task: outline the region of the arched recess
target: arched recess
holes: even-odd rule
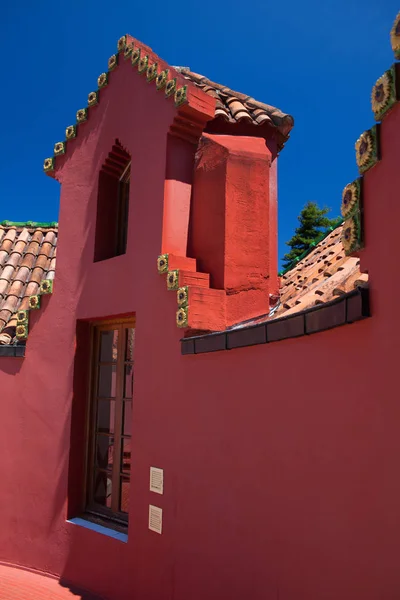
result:
[[[118,140],[116,140],[99,173],[96,223],[94,261],[97,262],[120,255],[125,254],[127,242],[131,164],[131,156]]]

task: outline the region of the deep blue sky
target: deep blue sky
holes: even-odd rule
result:
[[[129,33],[148,45],[170,64],[188,66],[194,71],[290,113],[295,117],[295,128],[279,160],[279,255],[286,251],[284,242],[293,234],[299,211],[309,199],[331,208],[333,216],[339,216],[342,188],[357,175],[353,146],[359,134],[374,123],[369,101],[372,84],[394,61],[390,46],[389,32],[400,5],[394,0],[288,0],[282,3],[264,0],[220,2],[210,1],[178,3],[162,2],[120,2],[99,0],[43,1],[8,2],[2,9],[0,45],[2,61],[0,107],[1,112],[0,161],[0,220],[58,220],[59,185],[41,172],[44,158],[51,155],[54,143],[64,138],[65,126],[75,122],[76,110],[86,105],[87,94],[96,87],[97,76],[106,69],[108,57],[116,51],[116,42],[121,35]]]

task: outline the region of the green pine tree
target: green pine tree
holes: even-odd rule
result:
[[[329,219],[326,216],[329,211],[328,207],[319,208],[316,202],[308,202],[302,210],[298,218],[300,226],[296,228],[294,236],[286,243],[291,249],[283,258],[283,269],[287,268],[292,264],[294,260],[310,248],[311,244],[315,243],[328,228],[337,225],[337,219]]]

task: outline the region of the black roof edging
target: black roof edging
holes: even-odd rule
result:
[[[357,287],[357,288],[332,300],[290,315],[238,329],[233,329],[196,336],[181,339],[181,351],[182,355],[196,354],[233,349],[239,347],[249,346],[283,340],[304,335],[310,335],[339,326],[352,323],[370,316],[369,287]]]

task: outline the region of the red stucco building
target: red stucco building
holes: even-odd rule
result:
[[[277,160],[293,125],[293,117],[187,70],[169,66],[148,47],[124,35],[89,100],[43,167],[61,184],[60,223],[2,223],[0,229],[0,385],[2,404],[0,523],[0,575],[16,566],[55,577],[69,594],[84,590],[101,598],[151,600],[254,600],[391,599],[400,596],[400,529],[398,347],[400,320],[398,315],[397,234],[400,142],[399,63],[395,63],[375,84],[371,99],[376,124],[355,143],[360,177],[343,189],[343,221],[283,275],[277,273]],[[396,59],[400,54],[400,26],[397,18],[390,35]]]

